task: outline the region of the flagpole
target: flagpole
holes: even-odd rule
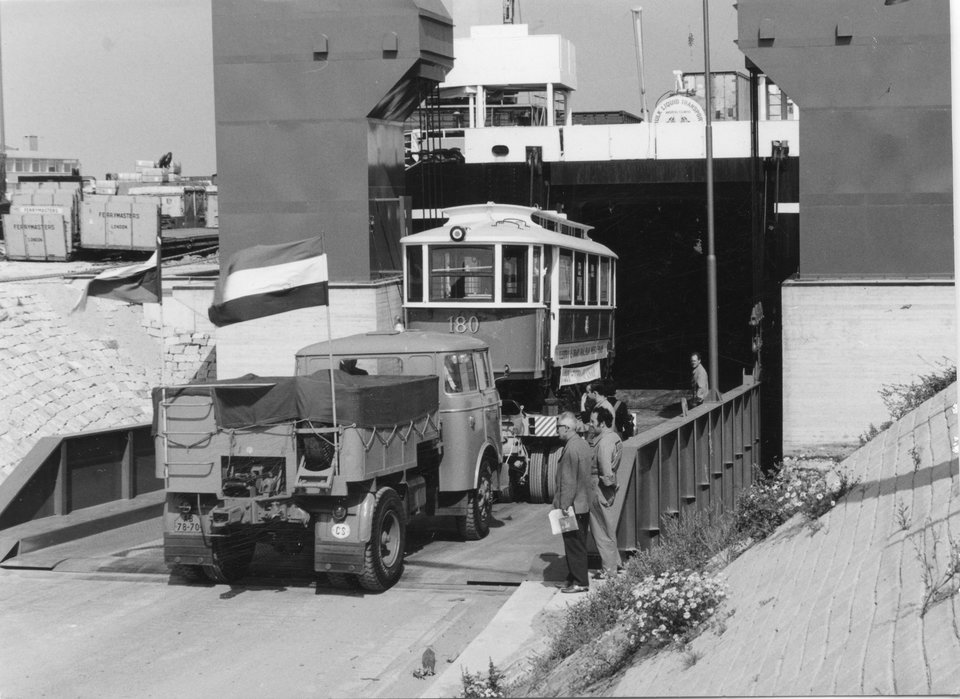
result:
[[[165,330],[162,297],[163,290],[162,283],[162,255],[161,251],[162,247],[162,242],[160,218],[158,214],[157,221],[157,228],[155,244],[156,268],[157,274],[159,326],[160,334],[160,385],[164,386],[166,383],[165,358],[166,359],[164,334]]]
[[[337,419],[336,398],[334,375],[334,368],[332,348],[332,327],[331,323],[332,303],[332,297],[329,287],[329,270],[328,272],[328,295],[326,308],[327,308],[326,314],[328,338],[328,357],[331,386],[332,410],[334,427],[338,427]],[[323,254],[325,254],[325,235],[321,232],[320,236]]]

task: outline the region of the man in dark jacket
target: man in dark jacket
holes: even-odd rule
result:
[[[593,494],[592,475],[595,453],[588,443],[577,434],[578,418],[573,412],[564,412],[559,416],[557,426],[558,434],[564,445],[558,464],[556,479],[556,492],[552,507],[566,511],[573,506],[578,526],[577,530],[562,533],[568,570],[567,584],[561,591],[565,593],[587,592],[589,585],[588,563],[586,543],[589,524],[589,514]]]

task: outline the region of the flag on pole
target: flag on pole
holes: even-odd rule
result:
[[[147,261],[133,265],[105,270],[89,281],[71,312],[85,310],[87,298],[93,296],[123,301],[134,304],[160,303],[162,298],[159,247]]]
[[[208,312],[209,319],[218,327],[312,306],[324,306],[328,304],[328,279],[327,260],[320,237],[276,245],[259,245],[244,249],[233,255],[222,270],[214,301]]]

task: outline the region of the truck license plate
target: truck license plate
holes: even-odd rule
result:
[[[175,521],[175,527],[174,531],[177,533],[201,533],[201,528],[199,518],[191,515],[188,519],[180,518]]]

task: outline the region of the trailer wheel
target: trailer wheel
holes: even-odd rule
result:
[[[370,540],[366,546],[363,572],[358,576],[359,586],[371,591],[383,591],[399,581],[403,568],[406,532],[404,515],[400,498],[392,488],[384,487],[377,492],[374,509]]]
[[[556,491],[556,475],[560,454],[562,450],[561,446],[554,445],[530,451],[530,457],[528,475],[528,484],[531,503],[551,503]]]
[[[467,540],[481,540],[489,533],[493,502],[492,473],[489,457],[484,457],[479,470],[477,488],[468,494],[468,513],[464,516],[457,518],[458,529],[461,536]]]
[[[213,581],[217,583],[233,583],[245,577],[253,558],[256,542],[252,538],[234,535],[225,537],[219,537],[212,540],[212,554],[213,562],[202,566],[204,573]]]

